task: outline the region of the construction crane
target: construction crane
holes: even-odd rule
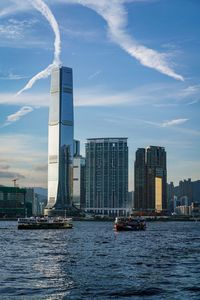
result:
[[[17,181],[20,179],[16,178],[12,180],[14,184],[14,187],[18,187],[17,182]]]

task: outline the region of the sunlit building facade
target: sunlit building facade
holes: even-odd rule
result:
[[[166,152],[163,147],[155,146],[150,146],[145,149],[140,147],[136,152],[135,169],[135,208],[136,210],[161,212],[167,209],[167,180],[166,157]]]
[[[51,79],[51,94],[49,114],[49,125],[48,148],[48,202],[44,213],[47,215],[63,215],[66,210],[72,206],[73,173],[73,139],[74,131],[73,124],[74,126],[73,109],[73,84],[72,69],[65,67],[57,67],[53,69]]]

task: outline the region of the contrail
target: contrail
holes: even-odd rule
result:
[[[160,72],[177,80],[184,80],[183,76],[176,73],[171,66],[170,62],[168,62],[166,53],[160,53],[152,49],[146,47],[140,44],[136,41],[126,32],[127,18],[127,13],[124,6],[126,2],[130,2],[127,0],[103,0],[99,1],[91,0],[55,0],[60,2],[69,3],[80,4],[89,8],[97,12],[100,16],[104,18],[107,23],[108,27],[108,32],[111,39],[130,55],[139,61],[143,65],[150,68],[154,69]],[[129,1],[134,3],[134,0]]]
[[[61,64],[60,58],[61,46],[60,33],[59,29],[58,24],[53,14],[48,6],[41,0],[29,0],[29,1],[34,7],[36,9],[46,18],[53,30],[55,35],[54,48],[54,59],[52,63],[46,68],[40,72],[30,79],[23,89],[20,90],[16,95],[20,94],[24,91],[31,88],[37,80],[42,79],[47,77],[51,74],[52,68]]]
[[[56,0],[54,3],[60,2],[68,4],[79,4],[87,7],[93,10],[101,16],[107,22],[108,28],[108,32],[111,39],[130,55],[139,61],[143,65],[150,68],[157,70],[161,73],[171,77],[177,80],[184,80],[183,76],[176,73],[171,66],[167,59],[167,55],[164,53],[160,53],[152,49],[146,47],[140,44],[136,41],[126,32],[127,18],[127,13],[124,6],[128,0],[103,0],[99,1],[93,0]],[[40,0],[28,0],[32,5],[35,8],[47,19],[54,32],[55,36],[54,47],[55,48],[54,55],[54,60],[49,66],[29,80],[25,87],[18,92],[17,95],[21,94],[24,90],[30,89],[37,80],[48,77],[51,73],[53,67],[60,65],[60,55],[61,47],[60,34],[58,24],[53,14],[49,8],[44,1]],[[134,0],[130,1],[134,3]]]

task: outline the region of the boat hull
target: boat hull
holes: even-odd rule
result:
[[[115,221],[114,228],[116,231],[142,231],[146,230],[146,223],[144,219],[139,218],[135,219],[130,217],[129,218],[123,217],[116,217]]]
[[[144,225],[143,227],[137,226],[121,225],[119,225],[115,224],[114,229],[115,227],[115,231],[142,231],[146,230],[146,228]]]
[[[72,229],[73,227],[73,225],[72,224],[60,223],[43,223],[38,224],[18,224],[18,230],[30,230],[47,229]]]

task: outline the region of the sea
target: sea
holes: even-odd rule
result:
[[[18,231],[16,222],[0,221],[0,300],[20,299],[44,299],[48,300],[67,299],[102,299],[115,299],[154,300],[161,299],[200,300],[200,222],[147,222],[147,230],[139,232],[114,232],[112,222],[76,221],[73,229],[63,230],[25,230]]]

